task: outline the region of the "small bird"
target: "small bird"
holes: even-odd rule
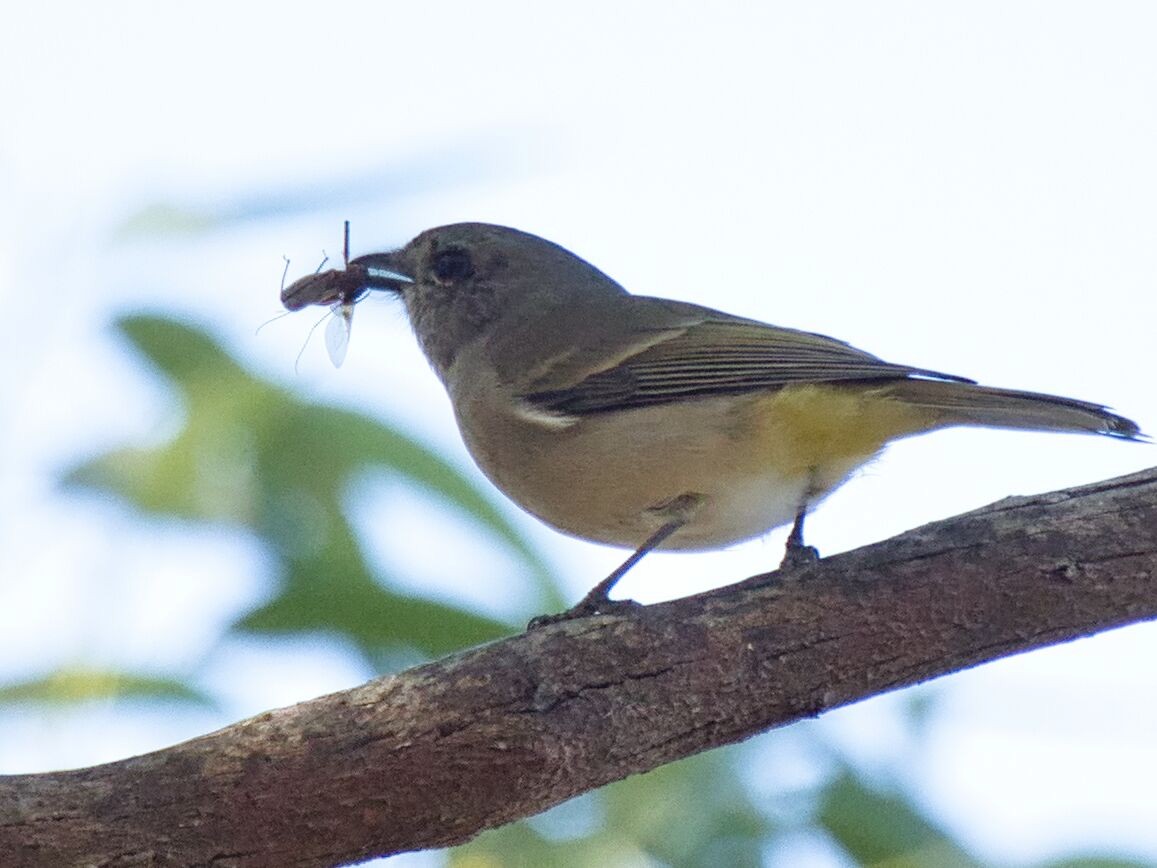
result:
[[[1051,395],[981,386],[965,378],[886,361],[830,337],[768,324],[685,302],[632,295],[611,278],[559,245],[520,230],[482,223],[461,223],[427,230],[399,250],[356,257],[342,270],[323,271],[300,279],[281,293],[286,308],[350,303],[372,290],[400,295],[421,348],[448,391],[465,445],[488,478],[521,507],[558,530],[588,540],[633,549],[633,555],[561,618],[604,612],[617,606],[607,595],[622,575],[649,551],[719,549],[794,521],[784,564],[799,564],[816,556],[802,540],[806,512],[895,439],[955,425],[1095,433],[1126,440],[1142,439],[1138,425],[1098,404]]]

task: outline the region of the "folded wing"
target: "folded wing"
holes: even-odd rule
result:
[[[614,360],[604,369],[585,371],[571,383],[558,387],[558,371],[551,372],[552,388],[535,389],[533,383],[524,398],[537,409],[561,414],[580,415],[653,405],[690,398],[769,390],[795,384],[858,381],[882,381],[916,377],[970,383],[967,379],[919,368],[889,363],[840,341],[820,335],[736,319],[707,319],[678,330],[659,342],[640,347],[636,353]]]

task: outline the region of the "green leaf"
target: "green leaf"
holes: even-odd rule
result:
[[[414,439],[364,414],[300,402],[284,391],[249,374],[204,333],[162,317],[138,315],[122,318],[117,325],[134,346],[171,379],[186,407],[185,423],[178,437],[165,448],[114,452],[103,467],[81,466],[70,481],[109,488],[133,500],[150,495],[143,503],[152,504],[156,511],[214,520],[235,516],[245,521],[254,498],[267,492],[253,492],[249,486],[260,485],[276,490],[308,488],[338,501],[352,477],[370,466],[381,467],[438,493],[447,505],[461,511],[510,547],[551,594],[548,603],[561,603],[542,558],[485,492],[451,464]],[[143,491],[138,482],[144,474],[154,485]],[[158,496],[158,490],[168,491],[170,500]]]
[[[222,222],[221,217],[204,210],[176,204],[170,201],[158,201],[145,207],[131,215],[116,230],[117,235],[123,237],[168,235],[199,234],[219,227]]]
[[[60,668],[43,677],[0,685],[0,703],[32,703],[50,705],[68,705],[94,701],[121,700],[150,700],[187,703],[212,708],[215,704],[206,694],[191,687],[180,679],[118,670],[73,666]]]
[[[1037,864],[1035,868],[1153,868],[1153,862],[1136,859],[1104,856],[1077,856]]]
[[[461,471],[421,443],[362,414],[337,409],[302,406],[296,414],[287,415],[278,431],[270,432],[271,442],[268,454],[279,459],[260,469],[283,488],[300,487],[304,480],[313,491],[329,489],[339,498],[350,477],[368,467],[381,467],[435,493],[445,506],[461,512],[510,548],[546,587],[553,591],[548,568],[541,557],[490,498]],[[546,603],[561,605],[562,599],[553,593]]]
[[[368,472],[392,474],[407,484],[433,491],[440,502],[470,518],[493,542],[513,553],[524,569],[520,578],[535,585],[543,608],[561,608],[561,598],[541,557],[476,484],[439,455],[401,432],[363,414],[304,402],[248,372],[204,332],[162,317],[138,315],[119,320],[119,329],[173,386],[182,412],[171,438],[157,445],[117,449],[75,467],[66,478],[66,484],[113,495],[150,514],[196,522],[227,523],[247,528],[269,547],[275,585],[269,603],[239,619],[234,628],[243,632],[323,631],[347,637],[374,663],[392,646],[439,654],[509,633],[512,626],[447,605],[390,590],[390,577],[371,574],[346,511],[350,486]]]
[[[335,579],[316,573],[307,581],[299,581],[286,586],[271,600],[242,618],[233,626],[237,631],[261,634],[284,634],[308,632],[333,633],[349,638],[373,661],[384,646],[401,645],[415,649],[427,656],[438,656],[508,635],[512,632],[510,625],[452,606],[397,594],[384,589],[365,575]]]
[[[882,794],[870,788],[848,768],[821,792],[818,821],[858,864],[894,868],[977,868],[981,864],[921,813],[908,801],[896,794]]]

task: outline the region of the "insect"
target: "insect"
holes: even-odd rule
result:
[[[290,312],[314,305],[329,306],[330,315],[326,330],[326,347],[334,367],[340,367],[346,355],[355,305],[372,289],[395,289],[398,283],[412,283],[414,278],[393,270],[382,262],[383,254],[368,254],[351,262],[349,255],[350,223],[346,220],[344,226],[343,268],[316,272],[296,281],[288,287],[282,286],[281,299],[283,306]]]
[[[351,331],[354,306],[368,293],[366,268],[356,263],[351,265],[349,258],[349,220],[344,223],[343,268],[320,271],[303,277],[281,291],[281,301],[288,311],[296,311],[312,305],[329,306],[331,312],[325,334],[325,344],[331,361],[335,367],[340,367],[346,356]]]

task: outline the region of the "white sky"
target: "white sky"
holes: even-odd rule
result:
[[[181,665],[202,656],[218,625],[261,593],[261,557],[245,539],[140,525],[101,504],[62,499],[53,478],[87,451],[155,433],[169,412],[158,389],[109,335],[110,316],[138,305],[197,313],[260,370],[315,397],[369,408],[429,438],[467,465],[440,388],[416,350],[399,310],[383,300],[360,306],[345,367],[330,369],[318,334],[293,369],[310,317],[283,318],[254,336],[254,327],[276,311],[283,253],[299,274],[340,251],[340,220],[352,218],[355,254],[398,245],[428,226],[468,219],[510,224],[564,243],[637,293],[673,296],[839,337],[892,360],[963,374],[991,383],[1102,401],[1157,429],[1152,333],[1157,316],[1157,7],[1147,3],[581,3],[560,10],[541,3],[12,4],[0,35],[0,299],[8,312],[0,326],[9,364],[0,367],[0,677],[22,677],[75,658],[140,666]],[[1119,846],[1157,859],[1151,788],[1157,773],[1156,628],[1146,625],[982,668],[939,684],[943,700],[908,781],[949,824],[989,858],[1035,859],[1081,845]],[[1004,497],[1084,483],[1157,463],[1152,448],[1070,436],[953,431],[897,445],[812,517],[808,540],[830,554]],[[329,645],[304,646],[291,668],[265,647],[233,645],[202,678],[231,697],[223,719],[121,713],[0,716],[0,769],[16,771],[98,761],[161,746],[238,716],[354,683],[364,675]],[[225,209],[272,191],[313,189],[400,165],[409,186],[380,184],[316,213],[289,212],[191,238],[127,239],[118,229],[143,206],[162,202]],[[651,601],[762,572],[778,560],[783,532],[724,553],[650,557],[623,582],[622,592]],[[869,767],[895,758],[895,698],[886,698],[821,721]],[[564,538],[525,520],[576,596],[621,559],[623,553]],[[413,530],[385,538],[366,520],[374,552],[421,566],[430,584],[481,558],[472,542],[443,546],[445,562],[396,548]],[[501,608],[503,561],[490,558],[486,582],[445,590]],[[417,511],[416,528],[442,520]]]

